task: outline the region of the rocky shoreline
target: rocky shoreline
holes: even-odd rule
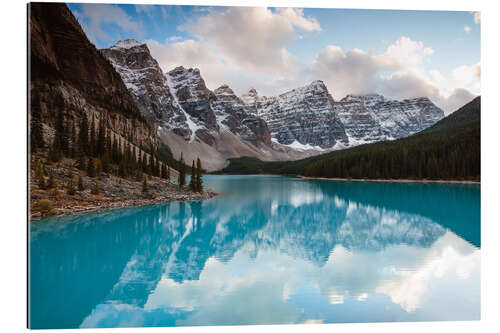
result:
[[[31,170],[29,194],[30,194],[28,216],[31,221],[51,216],[72,215],[100,210],[165,203],[175,201],[190,201],[205,200],[213,198],[220,194],[208,188],[204,188],[202,193],[192,191],[186,186],[180,188],[175,177],[168,179],[146,175],[147,187],[145,188],[142,180],[131,178],[123,178],[107,173],[102,172],[99,176],[91,177],[74,167],[75,161],[64,157],[59,163],[45,163],[43,168],[45,172],[45,182],[49,183],[47,174],[53,176],[53,185],[40,187],[35,170]],[[77,182],[80,175],[82,188],[78,189]],[[43,159],[37,155],[36,159],[39,164]],[[73,191],[69,191],[68,186],[72,183]],[[96,185],[99,189],[96,194],[95,189]]]
[[[136,199],[113,201],[98,201],[84,205],[69,205],[56,208],[49,214],[43,214],[40,212],[34,212],[30,211],[30,221],[39,220],[42,218],[54,216],[64,216],[80,214],[103,210],[150,205],[158,204],[162,204],[175,201],[194,201],[211,199],[219,195],[219,193],[209,190],[205,190],[202,194],[189,192],[176,194],[168,196],[163,196],[152,198]]]

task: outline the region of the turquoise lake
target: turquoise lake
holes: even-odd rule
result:
[[[104,211],[77,216],[44,219],[30,223],[29,237],[29,323],[31,328],[121,327],[366,322],[459,320],[480,320],[480,185],[325,181],[276,176],[253,176],[204,176],[204,185],[222,193],[219,197],[205,201],[172,203]]]

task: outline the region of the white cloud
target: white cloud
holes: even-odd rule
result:
[[[384,95],[396,99],[414,98],[423,96],[428,97],[435,102],[437,97],[439,97],[439,88],[428,82],[418,75],[410,72],[395,72],[387,78],[382,79],[378,81],[378,91]]]
[[[102,29],[102,24],[115,24],[126,31],[135,33],[141,35],[144,30],[141,22],[134,21],[131,17],[128,16],[124,10],[117,6],[105,4],[95,4],[85,3],[80,5],[81,11],[75,12],[75,15],[84,29],[90,40],[109,38],[109,34]]]
[[[176,42],[182,39],[182,37],[180,36],[172,36],[168,38],[167,41],[170,42]]]
[[[142,14],[141,13],[146,15],[150,18],[152,19],[154,16],[155,5],[135,5],[135,9],[138,14]]]
[[[466,33],[470,33],[471,29],[471,27],[466,25],[465,27],[464,25],[464,30]]]
[[[469,89],[473,91],[479,91],[480,89],[481,71],[481,67],[480,62],[471,66],[465,65],[458,67],[452,71],[452,78],[457,84],[459,86],[463,88]]]
[[[354,50],[344,53],[339,46],[329,45],[316,57],[308,70],[308,76],[309,80],[320,79],[324,81],[335,99],[339,99],[343,97],[347,94],[359,94],[363,93],[374,92],[374,85],[375,75],[377,71],[377,63],[374,58],[360,50]]]
[[[427,70],[428,58],[434,54],[434,49],[425,46],[421,41],[415,41],[403,36],[388,47],[384,53],[372,55],[358,49],[345,52],[338,46],[328,45],[316,57],[313,62],[305,71],[307,80],[321,79],[326,83],[332,96],[338,100],[349,94],[379,93],[389,98],[398,99],[412,98],[424,96],[428,97],[447,113],[455,111],[459,103],[463,101],[467,102],[480,92],[480,63],[469,66],[461,66],[454,69],[447,78],[437,70]]]
[[[434,49],[424,46],[422,42],[414,41],[407,37],[402,37],[393,44],[389,45],[384,53],[377,55],[370,55],[359,49],[355,49],[344,53],[339,46],[329,45],[317,56],[308,70],[309,79],[319,78],[325,81],[335,99],[339,99],[348,94],[381,93],[391,98],[399,99],[423,96],[438,95],[438,89],[421,78],[424,74],[424,65],[426,58],[434,53]]]
[[[457,88],[447,97],[441,97],[437,103],[441,107],[449,113],[455,111],[475,98],[477,95],[473,94],[467,90],[462,88]]]
[[[238,94],[244,93],[251,87],[255,87],[261,95],[276,95],[318,79],[324,80],[335,99],[340,99],[349,94],[380,93],[390,98],[400,99],[427,96],[447,112],[453,111],[457,101],[465,100],[466,92],[457,93],[447,100],[456,89],[461,88],[479,94],[479,65],[458,67],[448,78],[437,71],[427,69],[430,58],[434,53],[434,49],[419,41],[403,36],[388,46],[383,53],[371,54],[359,49],[344,51],[337,45],[327,45],[310,64],[304,64],[286,49],[289,43],[308,34],[321,31],[320,23],[314,18],[304,16],[302,9],[280,8],[274,11],[261,7],[233,7],[229,8],[204,10],[201,16],[182,25],[178,28],[197,38],[181,41],[179,36],[170,37],[164,45],[153,40],[148,42],[153,55],[166,72],[179,65],[199,68],[209,88],[214,89],[226,82]]]
[[[298,37],[298,32],[307,33],[321,30],[319,23],[313,18],[305,18],[302,9],[280,8],[274,12],[264,7],[232,7],[225,10],[210,10],[207,15],[199,17],[196,21],[184,24],[180,29],[187,31],[218,52],[231,65],[257,73],[271,75],[281,79],[287,78],[291,74],[297,74],[294,70],[300,66],[298,60],[286,50],[286,45]]]
[[[239,81],[235,68],[223,62],[219,56],[211,49],[205,45],[197,41],[191,39],[175,42],[179,38],[171,38],[164,44],[151,40],[146,41],[153,57],[159,62],[160,66],[164,72],[168,72],[176,67],[181,66],[188,68],[199,68],[208,88],[213,90],[225,83],[231,82],[231,86]]]
[[[389,45],[385,53],[375,57],[380,64],[382,66],[388,69],[396,69],[417,72],[421,72],[426,58],[434,54],[434,50],[432,48],[424,46],[422,41],[414,41],[407,37],[403,36],[393,44]]]

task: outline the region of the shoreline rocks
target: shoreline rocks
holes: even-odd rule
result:
[[[99,201],[89,205],[69,205],[56,208],[49,214],[44,214],[37,212],[29,211],[29,217],[30,221],[37,220],[48,217],[74,215],[84,213],[88,213],[100,210],[116,209],[141,206],[167,203],[177,201],[195,201],[211,199],[221,194],[211,190],[206,190],[202,193],[182,193],[165,196],[160,196],[153,198],[136,199],[113,201]]]

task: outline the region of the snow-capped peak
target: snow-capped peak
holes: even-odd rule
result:
[[[110,48],[124,48],[128,49],[133,47],[142,45],[145,43],[141,43],[134,39],[127,39],[125,40],[120,40],[114,45]]]

